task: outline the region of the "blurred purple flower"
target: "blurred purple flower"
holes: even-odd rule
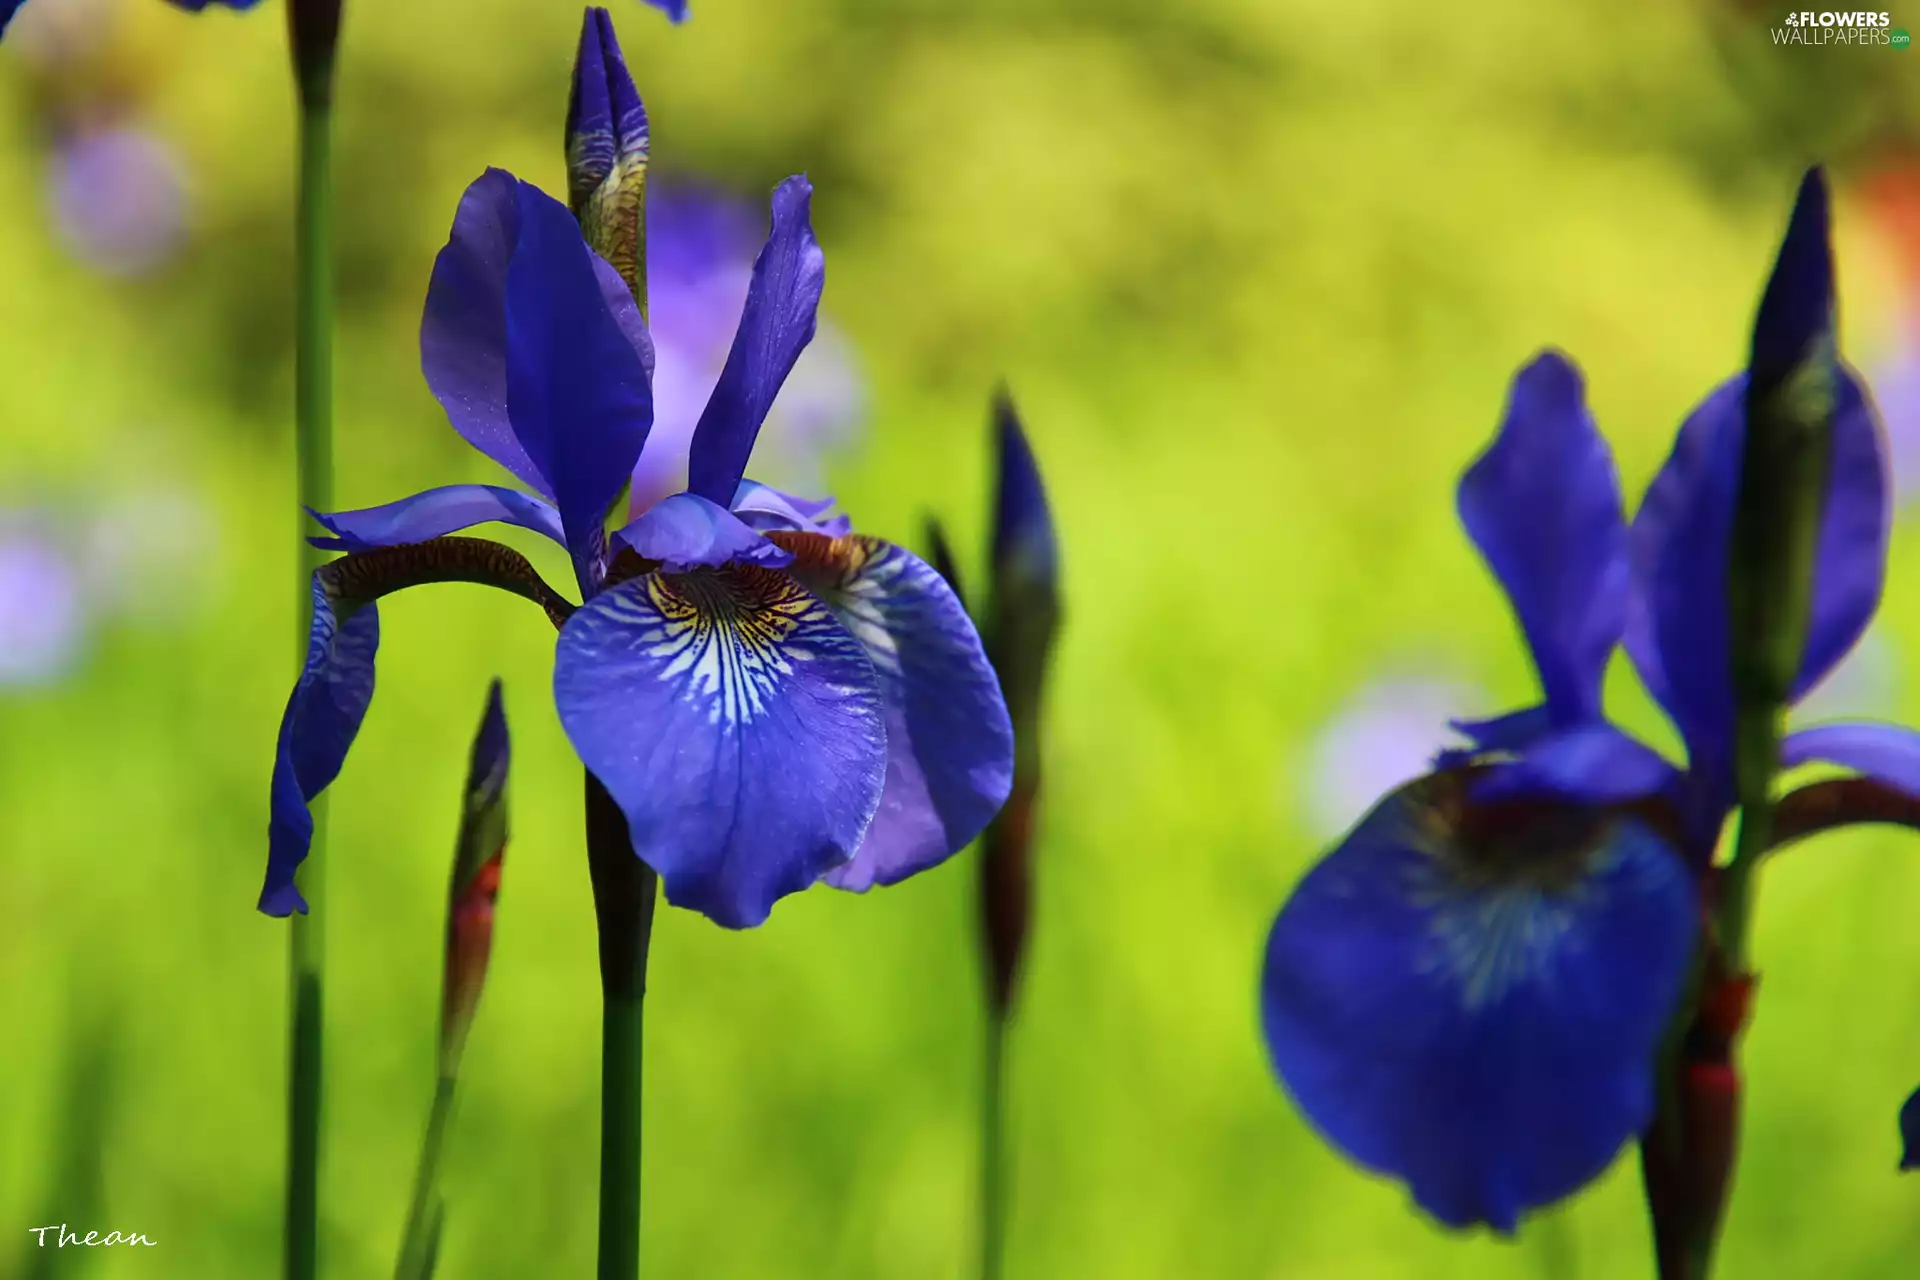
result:
[[[1429,770],[1435,753],[1452,739],[1448,721],[1480,713],[1489,703],[1483,693],[1467,683],[1429,675],[1404,674],[1382,677],[1365,686],[1340,707],[1318,733],[1305,774],[1306,789],[1302,797],[1310,827],[1317,837],[1331,838],[1345,833],[1385,794]]]
[[[185,230],[187,201],[183,168],[170,145],[135,126],[119,125],[82,132],[63,139],[55,146],[50,175],[52,211],[63,241],[75,256],[95,269],[115,275],[136,275],[158,266],[180,246]]]
[[[1905,321],[1893,357],[1879,366],[1871,381],[1886,430],[1895,498],[1903,504],[1920,495],[1920,314]]]
[[[88,615],[77,566],[59,539],[31,512],[0,513],[0,686],[50,684],[71,669],[83,652]]]
[[[745,301],[754,255],[765,232],[751,207],[711,190],[682,187],[650,190],[647,209],[648,320],[655,350],[653,427],[635,474],[630,508],[636,518],[653,504],[687,487],[687,457],[695,425],[718,379]],[[852,440],[865,409],[865,389],[848,342],[823,321],[812,344],[804,351],[780,393],[755,446],[754,466],[764,482],[790,492],[820,492],[823,457]]]

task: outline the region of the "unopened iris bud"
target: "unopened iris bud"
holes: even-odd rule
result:
[[[981,906],[994,1009],[1002,1017],[1010,1008],[1028,930],[1031,905],[1033,819],[1040,786],[1040,711],[1046,670],[1060,616],[1057,542],[1042,480],[1010,396],[1003,388],[996,396],[993,409],[998,465],[988,607],[983,637],[1007,704],[1015,738],[1014,782],[1008,802],[984,834]]]
[[[928,550],[927,560],[965,606],[965,595],[957,564],[943,526],[937,519],[929,517],[925,523],[925,540]]]
[[[1730,553],[1730,646],[1735,697],[1741,707],[1754,711],[1777,709],[1789,702],[1807,642],[1814,565],[1828,479],[1833,423],[1840,383],[1827,185],[1821,169],[1807,172],[1755,322],[1745,397],[1745,431]]]
[[[573,77],[566,129],[569,203],[589,245],[620,272],[640,306],[645,310],[645,189],[650,140],[647,115],[618,44],[609,12],[596,6],[587,10]]]
[[[510,754],[499,680],[491,685],[487,706],[473,745],[461,823],[450,886],[439,1068],[443,1079],[450,1079],[456,1071],[485,981],[508,833],[506,791]]]

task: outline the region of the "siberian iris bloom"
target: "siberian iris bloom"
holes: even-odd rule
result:
[[[1613,461],[1585,406],[1582,378],[1562,355],[1545,353],[1518,374],[1498,437],[1460,481],[1461,522],[1504,587],[1533,657],[1543,696],[1537,706],[1459,728],[1472,745],[1440,753],[1434,772],[1387,796],[1299,885],[1270,932],[1262,990],[1265,1034],[1277,1072],[1311,1122],[1357,1162],[1405,1181],[1420,1205],[1445,1224],[1512,1230],[1523,1212],[1565,1197],[1596,1176],[1654,1117],[1657,1050],[1672,1021],[1702,935],[1699,893],[1736,794],[1730,580],[1749,384],[1778,385],[1782,365],[1830,333],[1834,304],[1825,189],[1817,172],[1804,185],[1757,320],[1749,372],[1725,382],[1691,413],[1631,525],[1626,525]],[[1825,347],[1834,398],[1808,630],[1791,693],[1802,698],[1856,643],[1876,610],[1884,578],[1890,503],[1884,443],[1863,386]],[[1899,726],[1860,722],[1814,726],[1785,737],[1783,763],[1836,762],[1909,795],[1920,793],[1920,734]],[[1620,643],[1687,745],[1684,770],[1611,724],[1600,705],[1603,669]]]
[[[1007,797],[1013,748],[1005,703],[974,628],[950,589],[928,565],[896,545],[854,533],[828,502],[801,499],[743,478],[757,432],[814,327],[825,267],[809,221],[810,184],[800,176],[780,183],[729,356],[691,440],[687,486],[608,534],[608,519],[646,445],[653,418],[651,342],[626,278],[588,246],[567,207],[505,171],[491,170],[468,188],[429,285],[421,338],[424,375],[456,430],[525,486],[449,485],[375,508],[318,516],[346,557],[316,572],[310,654],[282,721],[274,778],[269,862],[260,908],[277,916],[305,908],[293,877],[310,841],[309,800],[337,776],[372,695],[378,594],[423,581],[485,581],[537,601],[560,627],[553,686],[562,724],[585,765],[621,806],[636,854],[664,879],[669,900],[734,928],[763,922],[777,899],[822,880],[852,889],[894,882],[937,863],[970,841]],[[567,550],[583,601],[577,608],[544,583],[518,554],[491,542],[444,536],[489,520],[537,531]],[[628,81],[612,100],[623,129],[645,131],[644,115]]]

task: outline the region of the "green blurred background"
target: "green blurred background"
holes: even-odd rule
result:
[[[1614,1277],[1649,1273],[1634,1160],[1513,1244],[1441,1232],[1318,1142],[1270,1078],[1255,1026],[1258,953],[1277,904],[1323,844],[1319,735],[1384,672],[1443,673],[1498,707],[1528,698],[1532,680],[1503,602],[1452,519],[1452,480],[1494,429],[1509,374],[1544,343],[1574,352],[1636,494],[1689,406],[1742,361],[1749,317],[1801,164],[1835,164],[1846,346],[1870,370],[1901,359],[1907,295],[1897,221],[1920,52],[1774,48],[1771,10],[1663,2],[1436,5],[1247,0],[698,0],[684,28],[625,0],[613,14],[653,116],[656,174],[706,177],[753,196],[806,169],[830,269],[826,311],[857,351],[870,388],[867,429],[829,468],[833,489],[866,530],[909,541],[937,510],[977,570],[987,500],[986,393],[1004,375],[1020,397],[1062,524],[1069,619],[1055,670],[1036,930],[1010,1075],[1016,1158],[1010,1277]],[[116,513],[107,561],[141,606],[104,623],[64,680],[0,689],[0,1257],[52,1275],[262,1277],[274,1274],[281,1189],[286,925],[256,914],[272,743],[295,660],[290,294],[292,113],[281,7],[191,18],[152,0],[28,0],[62,14],[88,51],[64,61],[0,45],[0,501]],[[594,1242],[599,1004],[576,763],[547,694],[552,631],[520,601],[444,586],[387,601],[379,696],[332,802],[325,1274],[376,1277],[390,1270],[431,1083],[445,884],[465,751],[489,676],[504,675],[515,742],[514,825],[492,976],[469,1051],[449,1167],[448,1277],[586,1276]],[[816,889],[745,935],[663,912],[648,1004],[645,1266],[654,1277],[963,1277],[971,1268],[980,1002],[969,855],[867,898]],[[563,191],[560,132],[580,9],[554,0],[348,0],[339,104],[338,498],[364,506],[437,483],[501,478],[449,430],[417,371],[418,309],[460,190],[489,163]],[[1920,1076],[1920,838],[1873,832],[1802,847],[1768,876],[1759,923],[1762,1000],[1747,1046],[1751,1108],[1721,1274],[1896,1278],[1920,1273],[1920,1184],[1895,1178],[1894,1110]],[[189,181],[185,249],[145,275],[100,274],[65,250],[47,192],[55,132],[92,113],[135,121],[172,149]],[[1920,656],[1920,536],[1903,523],[1878,638],[1878,709],[1920,718],[1897,673]],[[34,1252],[26,1228],[57,1222],[147,1233],[156,1249]],[[1624,668],[1610,690],[1632,728],[1674,742]]]

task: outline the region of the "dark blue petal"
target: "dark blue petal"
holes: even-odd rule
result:
[[[1492,799],[1544,793],[1594,805],[1607,805],[1673,791],[1681,782],[1679,771],[1656,752],[1607,723],[1595,722],[1560,729],[1531,741],[1514,761],[1493,765],[1475,790],[1476,798]]]
[[[1837,764],[1873,778],[1907,795],[1920,797],[1920,733],[1905,726],[1876,722],[1846,722],[1821,725],[1787,735],[1782,744],[1782,763],[1786,768],[1819,761]]]
[[[550,505],[517,491],[495,486],[468,484],[436,488],[377,507],[325,514],[310,513],[336,537],[308,539],[315,547],[351,551],[423,541],[487,522],[501,522],[539,532],[565,546],[558,514]]]
[[[1581,376],[1565,357],[1550,351],[1536,358],[1515,378],[1499,437],[1462,478],[1458,493],[1459,517],[1506,591],[1531,648],[1551,717],[1558,724],[1598,718],[1601,684],[1608,658],[1623,631],[1629,578],[1619,489],[1611,455],[1585,406]]]
[[[688,0],[643,0],[649,5],[665,13],[673,23],[678,24],[685,21],[688,16]]]
[[[1829,203],[1823,171],[1816,165],[1803,176],[1790,221],[1756,317],[1748,373],[1753,382],[1765,388],[1783,383],[1816,345],[1828,342],[1835,327],[1835,293],[1829,230]]]
[[[436,260],[421,330],[422,367],[429,385],[462,436],[567,513],[568,506],[591,508],[603,489],[608,503],[625,480],[652,418],[647,376],[652,351],[637,310],[616,270],[588,250],[565,207],[502,170],[488,170],[463,196],[449,242]],[[598,516],[575,515],[570,543]],[[598,470],[609,465],[619,470],[610,488]]]
[[[567,208],[523,181],[515,187],[521,232],[504,282],[507,329],[507,404],[514,432],[538,470],[549,480],[569,547],[578,554],[602,534],[606,513],[625,485],[652,423],[651,393],[645,368],[609,302],[592,254]]]
[[[679,493],[656,504],[614,536],[646,559],[658,561],[669,574],[699,567],[714,567],[735,562],[749,562],[776,568],[790,563],[792,556],[734,514],[692,493]]]
[[[457,431],[471,444],[550,500],[554,496],[551,486],[516,435],[508,417],[506,279],[521,231],[516,179],[504,170],[490,169],[464,191],[448,242],[436,259],[425,304],[420,341],[424,377]]]
[[[831,538],[815,534],[774,533],[771,538],[796,553],[791,573],[832,608],[844,626],[862,643],[877,673],[886,716],[887,772],[879,809],[853,860],[827,874],[828,884],[857,891],[896,882],[939,863],[972,841],[1002,807],[1012,786],[1013,733],[1002,691],[971,620],[944,580],[928,564],[896,545],[866,536]]]
[[[1630,530],[1629,545],[1636,587],[1625,644],[1649,691],[1669,714],[1687,744],[1690,770],[1709,792],[1730,795],[1733,716],[1728,606],[1730,539],[1741,464],[1745,376],[1724,382],[1683,422],[1671,454],[1647,490]]]
[[[1890,474],[1883,430],[1857,375],[1843,368],[1837,384],[1830,448],[1828,485],[1822,513],[1806,647],[1792,694],[1796,700],[1807,693],[1836,666],[1866,630],[1878,606],[1885,578],[1892,511]]]
[[[624,810],[636,852],[663,877],[669,901],[699,911],[728,928],[750,927],[765,920],[777,898],[802,890],[853,855],[874,816],[886,777],[886,733],[880,691],[871,661],[827,606],[783,572],[748,565],[678,575],[652,574],[612,586],[574,613],[559,637],[554,680],[560,719],[581,758]]]
[[[1304,879],[1275,921],[1266,952],[1262,999],[1265,1035],[1279,1077],[1315,1127],[1356,1162],[1406,1182],[1420,1206],[1446,1224],[1512,1230],[1524,1212],[1563,1199],[1599,1175],[1648,1121],[1654,1104],[1654,1059],[1687,974],[1697,926],[1692,878],[1674,852],[1639,823],[1539,805],[1482,806],[1466,803],[1467,774],[1430,775],[1389,796]]]
[[[1904,1103],[1899,1114],[1899,1126],[1902,1145],[1902,1154],[1899,1167],[1902,1172],[1920,1168],[1920,1090],[1916,1090]]]
[[[689,490],[722,505],[732,502],[759,430],[794,362],[814,336],[817,311],[824,285],[824,257],[810,224],[811,185],[803,175],[785,179],[774,192],[771,234],[755,261],[744,312],[717,384],[696,426],[689,456]]]
[[[337,777],[369,706],[374,687],[374,661],[379,639],[377,608],[371,603],[361,604],[339,622],[333,601],[317,573],[312,588],[313,612],[307,658],[280,724],[272,782],[268,866],[258,909],[275,917],[306,911],[306,903],[295,884],[295,872],[310,848],[313,826],[308,804]]]
[[[1728,573],[1731,534],[1741,465],[1747,380],[1743,374],[1723,383],[1688,417],[1633,521],[1629,546],[1636,580],[1625,645],[1647,687],[1676,723],[1687,743],[1692,771],[1715,790],[1730,788],[1734,698],[1729,662]],[[1793,696],[1802,696],[1832,669],[1864,632],[1877,606],[1886,567],[1891,504],[1882,432],[1858,377],[1842,369],[1833,424],[1828,487],[1819,536],[1808,640]]]

